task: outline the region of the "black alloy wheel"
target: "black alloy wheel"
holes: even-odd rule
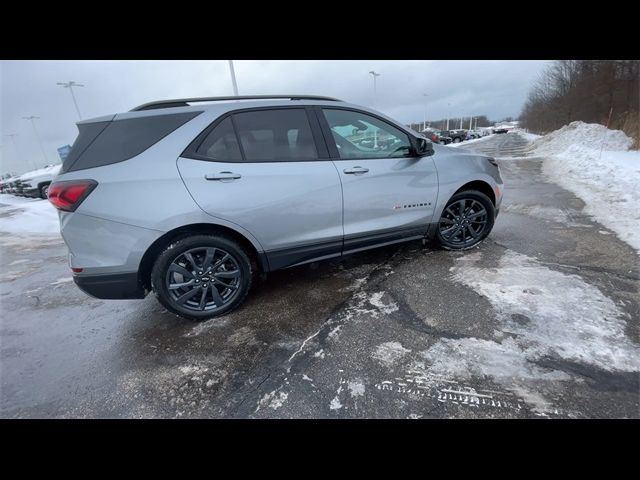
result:
[[[240,245],[231,239],[217,236],[197,235],[172,243],[158,258],[152,272],[152,286],[159,300],[169,310],[188,319],[202,320],[215,317],[229,312],[239,306],[246,296],[250,287],[252,274],[250,261]]]
[[[476,245],[488,235],[493,227],[495,216],[495,209],[491,200],[485,195],[478,191],[463,191],[453,196],[444,209],[439,220],[436,235],[438,242],[447,249],[465,249]]]

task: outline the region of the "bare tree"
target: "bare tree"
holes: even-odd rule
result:
[[[540,75],[528,94],[520,118],[524,127],[534,132],[545,133],[559,128],[573,121],[580,120],[585,122],[606,124],[609,119],[609,113],[612,112],[610,127],[623,130],[630,136],[635,137],[636,149],[640,142],[640,60],[559,60],[548,66]]]

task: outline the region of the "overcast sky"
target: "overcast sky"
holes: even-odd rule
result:
[[[153,100],[184,97],[233,95],[227,60],[210,61],[4,61],[0,62],[1,156],[0,174],[9,171],[21,173],[48,163],[58,163],[57,147],[73,143],[77,133],[75,123],[78,119],[69,90],[55,84],[72,80],[86,86],[74,90],[83,119],[126,111],[140,104]],[[234,61],[239,94],[311,94],[332,96],[361,105],[373,106],[373,81],[369,71],[373,70],[381,74],[377,79],[377,109],[404,123],[423,121],[426,99],[427,119],[486,114],[492,120],[518,116],[529,88],[546,62],[505,60],[493,61],[260,61]],[[41,118],[34,121],[42,140],[48,162],[41,151],[31,123],[21,117],[33,115]]]

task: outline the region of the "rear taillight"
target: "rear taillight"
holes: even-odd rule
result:
[[[99,183],[93,180],[71,180],[56,182],[51,184],[48,191],[48,199],[54,206],[60,210],[67,211],[74,211]]]

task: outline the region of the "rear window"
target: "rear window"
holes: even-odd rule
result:
[[[106,122],[100,122],[79,125],[79,134],[63,166],[63,172],[92,168],[120,162],[135,157],[202,112],[188,112],[182,113],[142,117]]]
[[[196,153],[217,161],[228,162],[241,161],[242,157],[232,123],[231,117],[227,117],[210,132],[199,147],[197,148]]]

